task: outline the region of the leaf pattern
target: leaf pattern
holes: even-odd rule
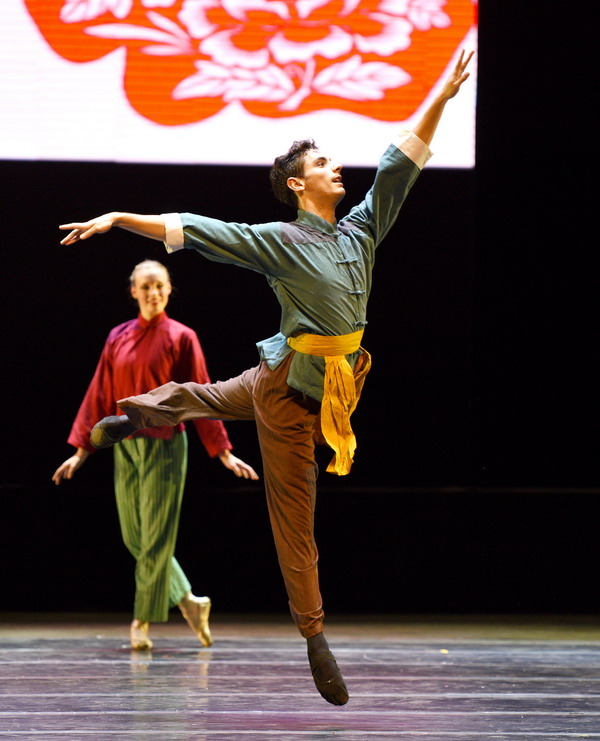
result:
[[[250,70],[243,68],[229,68],[209,62],[198,62],[196,65],[198,72],[182,81],[175,89],[173,94],[175,99],[222,96],[227,103],[236,100],[256,100],[279,101],[284,99],[294,91],[294,85],[290,78],[279,68],[273,65],[261,70]]]
[[[375,100],[383,98],[385,89],[397,88],[410,82],[412,78],[408,73],[399,67],[381,62],[362,63],[360,56],[356,55],[345,62],[331,65],[316,76],[313,82],[313,88],[319,93],[337,96],[354,100]]]

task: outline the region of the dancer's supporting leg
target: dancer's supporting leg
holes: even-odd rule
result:
[[[286,586],[291,612],[301,634],[306,638],[309,661],[316,686],[323,698],[332,704],[343,705],[348,701],[348,691],[323,633],[323,612],[318,575],[318,552],[314,537],[314,517],[316,497],[316,481],[318,470],[314,454],[314,428],[319,408],[318,403],[287,386],[287,362],[272,372],[265,365],[257,375],[254,386],[256,421],[263,459],[265,484],[271,524],[280,566]]]

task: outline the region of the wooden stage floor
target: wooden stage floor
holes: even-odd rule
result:
[[[329,617],[327,634],[350,691],[350,702],[341,709],[327,704],[314,689],[305,655],[305,644],[287,618],[215,616],[211,623],[216,644],[209,649],[201,648],[177,614],[167,626],[152,626],[153,652],[130,652],[127,640],[128,615],[0,615],[0,737],[15,739],[61,739],[195,741],[315,741],[323,739],[350,741],[402,739],[494,741],[580,739],[600,739],[600,620],[593,617],[415,617]]]

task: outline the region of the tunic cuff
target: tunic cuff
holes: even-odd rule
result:
[[[403,130],[393,139],[393,144],[410,159],[421,169],[422,169],[433,154],[430,149],[413,131]]]
[[[184,238],[181,220],[179,213],[170,213],[166,214],[161,214],[164,220],[165,232],[165,237],[164,244],[168,254],[184,248]]]

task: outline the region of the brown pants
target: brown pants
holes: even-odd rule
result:
[[[205,384],[187,383],[168,383],[148,393],[120,400],[118,404],[138,428],[173,424],[197,418],[229,420],[255,420],[262,454],[265,484],[270,520],[279,562],[284,579],[292,615],[303,637],[307,638],[323,631],[323,612],[318,580],[318,553],[314,537],[314,518],[317,470],[314,454],[314,428],[320,404],[286,385],[290,356],[273,372],[264,362],[228,381]]]

